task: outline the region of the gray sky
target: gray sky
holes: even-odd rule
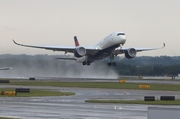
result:
[[[125,46],[128,47],[161,47],[163,42],[166,42],[166,47],[161,50],[138,53],[138,56],[159,56],[163,55],[172,56],[180,56],[179,48],[180,40],[180,0],[28,0],[0,0],[0,54],[51,54],[53,55],[60,54],[60,52],[54,52],[46,50],[27,48],[14,45],[11,39],[14,39],[18,42],[26,44],[39,45],[53,45],[74,46],[73,36],[77,35],[81,46],[85,46],[92,45],[105,37],[111,33],[117,31],[122,31],[126,33],[127,40]]]

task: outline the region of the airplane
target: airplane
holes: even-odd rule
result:
[[[2,67],[4,68],[0,68],[0,70],[9,70],[13,68],[10,67]]]
[[[163,43],[163,46],[158,48],[136,48],[132,47],[128,48],[125,48],[121,47],[125,44],[126,40],[125,33],[123,32],[116,32],[112,33],[100,41],[96,44],[92,46],[85,47],[81,46],[80,45],[76,36],[74,36],[75,47],[55,46],[47,46],[29,45],[20,44],[13,40],[13,42],[17,45],[18,45],[26,47],[38,48],[43,49],[55,51],[64,51],[65,53],[65,54],[69,52],[74,54],[74,58],[55,58],[58,59],[71,60],[75,60],[76,62],[81,63],[84,65],[90,65],[92,62],[103,59],[108,57],[110,59],[108,63],[108,66],[116,66],[116,62],[115,64],[114,59],[118,54],[124,54],[127,59],[130,59],[135,57],[137,53],[137,52],[153,50],[161,49],[165,47],[165,43]]]

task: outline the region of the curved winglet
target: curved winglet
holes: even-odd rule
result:
[[[163,43],[163,47],[161,48],[164,48],[165,47],[165,43]]]
[[[23,44],[20,44],[16,42],[16,41],[12,39],[13,41],[16,45],[20,45],[23,46]]]

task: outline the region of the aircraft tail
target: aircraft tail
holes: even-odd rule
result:
[[[76,36],[74,36],[74,40],[76,48],[78,45],[79,47],[79,44],[78,40]]]

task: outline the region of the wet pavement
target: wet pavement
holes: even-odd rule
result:
[[[49,119],[147,119],[147,106],[135,105],[131,105],[101,104],[80,103],[64,102],[57,103],[49,102],[38,102],[37,100],[32,102],[31,101],[27,102],[13,102],[3,103],[1,106],[1,110],[0,115],[4,117],[10,117],[8,116],[26,119],[40,119],[44,118]]]
[[[77,94],[73,96],[64,96],[42,97],[0,97],[0,113],[1,117],[10,117],[26,119],[147,119],[147,111],[148,107],[153,105],[124,104],[111,104],[101,103],[103,104],[95,103],[87,103],[83,101],[90,99],[116,99],[131,100],[144,99],[144,96],[156,96],[156,99],[163,95],[172,95],[176,96],[176,99],[180,99],[180,92],[176,91],[160,91],[138,90],[115,89],[102,89],[80,88],[66,88],[60,87],[38,86],[17,86],[9,86],[10,87],[14,88],[19,87],[24,87],[33,89],[44,89],[55,90],[65,92],[74,92]],[[0,85],[0,88],[4,88],[5,86],[7,89],[9,85]]]

